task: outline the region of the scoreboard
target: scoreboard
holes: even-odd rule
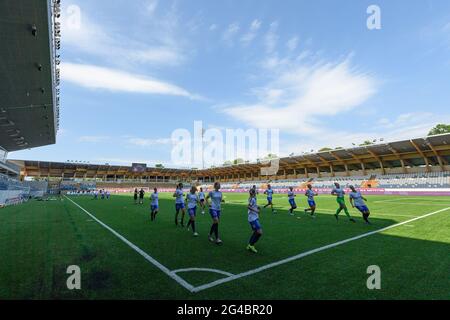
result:
[[[132,167],[131,169],[133,173],[144,173],[146,171],[147,167],[147,165],[146,164],[136,163],[132,163]]]

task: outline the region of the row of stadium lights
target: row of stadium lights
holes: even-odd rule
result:
[[[311,148],[310,152],[302,152],[302,155],[314,153],[316,151],[312,149]],[[384,138],[380,138],[379,140],[375,139],[371,142],[376,143],[377,141],[381,142],[384,142]],[[295,156],[295,153],[292,153],[288,156],[293,157]],[[353,143],[352,144],[353,146],[357,146],[357,144]]]
[[[88,161],[84,161],[72,160],[68,160],[65,162],[70,163],[85,164],[90,164],[90,162]]]

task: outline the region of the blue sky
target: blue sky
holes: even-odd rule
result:
[[[194,121],[202,121],[205,128],[225,129],[276,128],[280,130],[280,155],[316,150],[322,147],[350,146],[368,139],[392,140],[423,136],[438,122],[450,122],[450,2],[444,0],[398,1],[324,1],[270,1],[147,0],[73,1],[66,0],[63,7],[61,113],[60,129],[56,145],[12,153],[8,158],[61,161],[72,160],[128,165],[132,162],[159,163],[171,166],[172,132],[180,127],[193,131]],[[381,30],[369,30],[366,25],[368,5],[377,4],[381,10]],[[80,20],[74,19],[77,7],[80,11]]]

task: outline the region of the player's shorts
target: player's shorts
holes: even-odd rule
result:
[[[272,197],[267,197],[267,201],[270,205],[272,202]]]
[[[185,204],[183,203],[177,203],[176,202],[175,207],[177,211],[181,209],[184,209],[185,208]]]
[[[316,205],[316,204],[314,200],[308,200],[308,205],[311,207],[315,207]]]
[[[253,231],[257,231],[262,229],[260,224],[259,219],[257,219],[251,222],[249,222],[250,225]]]
[[[194,217],[196,216],[196,211],[197,207],[192,207],[194,208],[188,208],[188,212],[189,216]]]
[[[345,204],[345,199],[342,197],[337,197],[336,202],[337,200],[337,202],[340,206],[344,206]]]
[[[159,206],[157,205],[151,205],[151,210],[153,211],[158,210]]]
[[[217,219],[220,218],[221,212],[220,210],[210,209],[209,211],[211,216],[213,219]]]
[[[134,195],[134,200],[137,200],[138,196],[136,195]]]
[[[200,199],[200,203],[204,203],[205,199]]]
[[[289,199],[289,202],[292,208],[296,208],[297,206],[294,199]]]
[[[354,206],[362,213],[364,213],[369,211],[368,207],[365,205],[361,205],[363,206]]]

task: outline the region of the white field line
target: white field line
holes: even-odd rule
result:
[[[113,229],[98,219],[93,215],[86,210],[71,199],[66,196],[63,196],[70,201],[83,211],[94,220],[109,231],[135,251],[145,258],[148,261],[181,285],[188,290],[192,292],[195,286],[193,286],[170,270],[137,246],[128,240]]]
[[[350,238],[314,249],[276,262],[271,263],[236,275],[221,279],[193,288],[192,292],[199,292],[216,286],[225,283],[248,276],[264,271],[268,269],[300,259],[313,254],[348,243],[357,240],[370,236],[374,234],[380,233],[393,228],[410,223],[410,222],[425,218],[448,210],[450,209],[449,207],[443,209],[426,214],[403,222],[399,223],[377,230],[369,232]]]
[[[148,261],[157,267],[181,285],[191,292],[199,292],[221,284],[254,274],[289,262],[297,260],[315,253],[319,252],[353,241],[403,225],[410,223],[410,222],[425,218],[435,214],[449,210],[449,207],[433,212],[396,224],[377,230],[359,235],[354,237],[321,247],[272,263],[235,275],[221,270],[204,268],[190,268],[171,271],[141,249],[132,243],[113,229],[101,221],[75,202],[66,196],[64,197],[69,200],[93,219],[108,230],[142,256]],[[229,275],[227,278],[223,278],[197,287],[193,286],[176,274],[178,272],[189,272],[191,271],[206,271]]]
[[[384,202],[393,201],[412,200],[429,201],[448,201],[447,196],[443,196],[425,197],[416,197],[402,196],[398,196],[394,199],[382,200],[379,202],[386,201]]]
[[[423,202],[419,203],[415,202],[401,202],[385,200],[386,201],[375,201],[372,203],[388,203],[388,202],[394,205],[406,205],[425,206],[448,206],[450,205],[450,201],[449,203],[429,203]]]
[[[208,272],[221,274],[227,276],[234,276],[234,274],[224,271],[216,269],[204,268],[186,268],[182,269],[179,269],[171,271],[174,273],[191,272]]]
[[[409,217],[409,218],[413,217],[417,217],[418,216],[412,215],[398,214],[392,213],[394,214],[382,213],[372,213],[373,216],[392,216],[405,217]],[[337,210],[325,209],[317,209],[317,213],[318,212],[322,211],[335,213],[336,211]]]

